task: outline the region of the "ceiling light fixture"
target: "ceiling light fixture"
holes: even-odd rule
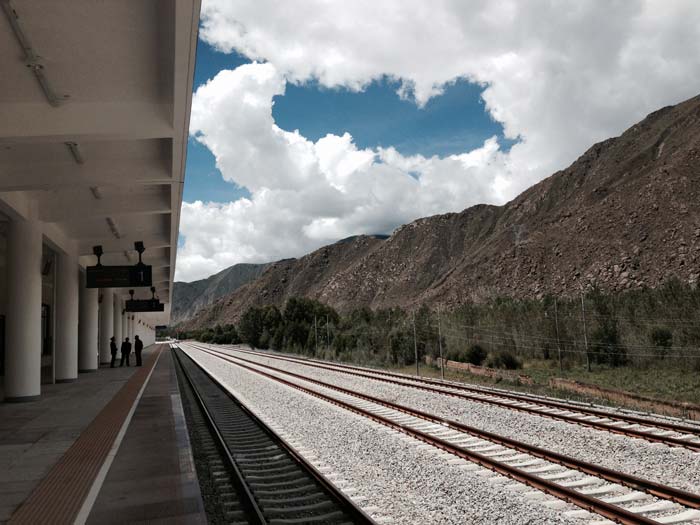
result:
[[[65,146],[66,145],[70,151],[76,163],[82,165],[85,161],[79,146],[76,142],[65,142]]]
[[[0,0],[0,2],[16,37],[25,54],[25,64],[33,72],[43,91],[50,105],[56,107],[70,97],[68,95],[58,96],[51,86],[45,74],[43,65],[41,62],[41,57],[37,54],[21,24],[20,19],[12,0]]]
[[[33,72],[43,91],[50,105],[57,108],[68,96],[61,97],[57,96],[50,84],[45,74],[43,65],[37,62],[31,62],[26,64],[29,69]]]
[[[98,187],[96,186],[90,186],[89,188],[93,196],[96,200],[100,200],[102,199],[102,195]]]
[[[121,235],[114,221],[111,217],[106,217],[106,221],[112,233],[115,237],[115,238],[120,239]]]

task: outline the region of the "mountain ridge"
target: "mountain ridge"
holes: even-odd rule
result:
[[[208,306],[221,297],[226,295],[259,276],[269,264],[258,264],[242,263],[231,266],[204,279],[190,282],[175,281],[173,291],[173,306],[171,312],[171,323],[176,324],[189,320],[196,315],[198,311]]]
[[[451,308],[469,301],[480,301],[497,296],[538,299],[547,294],[571,296],[594,286],[610,293],[643,286],[656,287],[672,274],[694,286],[700,277],[700,207],[698,200],[700,185],[700,95],[681,103],[656,110],[617,137],[594,144],[567,168],[550,175],[502,206],[482,204],[457,212],[421,218],[399,227],[386,240],[376,236],[354,236],[301,257],[269,264],[259,276],[217,300],[186,324],[190,327],[200,327],[219,322],[234,322],[249,305],[281,304],[294,294],[317,299],[343,311],[365,306],[376,309],[391,306],[413,307],[423,303]]]

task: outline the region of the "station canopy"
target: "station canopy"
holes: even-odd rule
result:
[[[44,237],[49,243],[76,245],[82,267],[96,263],[92,246],[101,245],[105,252],[101,263],[119,265],[133,264],[139,259],[133,244],[142,240],[145,246],[144,262],[153,266],[153,283],[162,302],[171,302],[183,184],[199,7],[199,2],[183,0],[72,0],[64,3],[53,0],[0,1],[0,49],[2,53],[2,72],[0,76],[0,210],[7,217],[32,213],[44,226]],[[137,291],[137,298],[150,298],[148,288]]]

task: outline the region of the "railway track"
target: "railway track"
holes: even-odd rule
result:
[[[700,523],[700,495],[692,493],[616,471],[490,433],[453,421],[287,371],[198,345],[189,345],[195,349],[249,371],[306,393],[378,422],[390,428],[558,498],[582,508],[566,513],[571,516],[587,517],[598,523],[589,513],[594,513],[613,522],[629,524],[676,523]]]
[[[213,429],[210,425],[206,415],[198,405],[197,395],[189,383],[178,358],[175,367],[184,408],[193,454],[197,468],[198,478],[207,516],[208,522],[214,525],[227,523],[234,524],[243,524],[251,522],[247,514],[253,509],[245,509],[238,491],[242,488],[237,483],[237,479],[227,466],[226,461],[226,452],[221,446]]]
[[[211,522],[283,525],[302,524],[374,524],[375,522],[275,433],[260,420],[178,347],[175,351],[178,373],[190,411],[199,413],[193,419],[201,451],[212,474],[210,478],[215,490],[214,498],[219,505]]]
[[[286,361],[315,368],[329,370],[354,376],[422,390],[540,416],[645,440],[700,452],[700,427],[667,421],[659,421],[623,413],[614,413],[596,408],[570,404],[542,398],[535,398],[519,394],[484,389],[477,387],[424,378],[411,377],[384,371],[378,371],[350,365],[321,363],[317,361],[275,355],[236,348],[235,351],[275,360]]]

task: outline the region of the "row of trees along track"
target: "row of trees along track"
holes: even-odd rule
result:
[[[631,290],[615,295],[606,295],[596,290],[590,290],[580,296],[566,298],[549,296],[538,299],[497,298],[481,303],[466,303],[449,312],[422,306],[409,310],[394,308],[375,310],[361,308],[340,314],[332,308],[312,299],[291,297],[281,309],[274,305],[249,307],[235,325],[227,324],[196,330],[176,332],[180,339],[193,338],[202,342],[225,343],[245,342],[259,348],[271,348],[300,354],[385,365],[411,365],[427,356],[438,357],[441,353],[449,359],[467,361],[473,347],[483,349],[480,360],[492,367],[518,367],[525,360],[569,369],[583,365],[605,367],[647,367],[658,364],[683,372],[700,371],[700,290],[672,280],[656,289]]]

